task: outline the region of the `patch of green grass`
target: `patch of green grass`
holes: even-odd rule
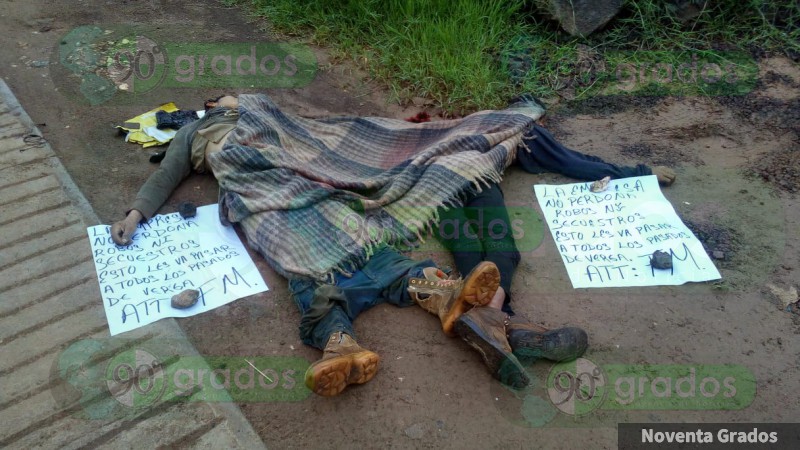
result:
[[[447,113],[462,114],[479,109],[502,107],[511,96],[524,92],[546,97],[569,92],[569,97],[579,99],[598,94],[614,80],[614,71],[597,70],[607,57],[610,63],[647,60],[646,52],[659,57],[659,62],[677,67],[695,54],[708,58],[727,58],[731,50],[746,54],[755,48],[780,51],[790,49],[800,52],[800,3],[783,0],[694,0],[700,15],[682,22],[669,2],[658,0],[627,0],[621,11],[605,29],[586,38],[568,36],[553,22],[522,0],[222,0],[229,5],[241,5],[253,15],[265,19],[275,31],[331,48],[338,57],[352,59],[389,87],[395,100],[406,101],[418,96],[430,99]],[[710,86],[700,84],[693,94],[720,95],[745,92],[747,87],[740,84]],[[648,82],[641,84],[646,95],[681,95],[673,89]]]
[[[330,46],[368,68],[376,78],[389,84],[396,100],[407,101],[416,96],[429,98],[449,113],[462,114],[479,108],[500,107],[514,91],[498,60],[498,50],[514,36],[525,32],[524,24],[514,20],[525,1],[519,0],[347,0],[337,1],[315,0],[227,0],[228,4],[237,3],[246,5],[255,15],[266,18],[277,31],[290,35],[304,37],[314,43]]]
[[[612,43],[629,48],[653,50],[678,50],[711,49],[722,43],[741,47],[756,46],[771,48],[791,46],[800,50],[800,3],[783,0],[696,0],[692,1],[700,11],[698,16],[682,23],[675,14],[675,8],[670,2],[657,0],[628,0],[623,10],[614,20],[613,24],[603,33],[590,36],[594,43],[606,45]]]
[[[621,11],[604,29],[585,38],[570,37],[545,20],[530,23],[529,32],[510,41],[504,51],[508,54],[529,54],[532,67],[520,88],[545,97],[571,89],[571,96],[578,100],[595,95],[620,81],[614,69],[624,63],[641,68],[643,63],[670,65],[677,68],[697,57],[702,62],[715,63],[724,68],[733,63],[736,67],[736,82],[711,84],[702,82],[690,87],[673,85],[665,86],[641,80],[635,94],[640,95],[738,95],[748,92],[754,84],[757,68],[750,54],[755,49],[782,52],[788,49],[800,52],[800,2],[788,2],[780,0],[751,0],[742,2],[733,0],[694,0],[701,13],[696,17],[681,23],[670,2],[658,0],[627,0]],[[587,80],[587,63],[581,59],[579,47],[597,56],[608,66],[603,69],[593,66],[594,72]]]

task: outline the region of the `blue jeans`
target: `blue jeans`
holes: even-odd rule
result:
[[[377,251],[360,270],[349,277],[336,273],[333,286],[305,279],[289,279],[289,288],[302,315],[300,329],[301,340],[306,344],[323,350],[330,335],[339,331],[355,337],[352,322],[360,313],[380,303],[388,303],[401,307],[410,306],[414,304],[407,290],[409,279],[423,277],[423,268],[436,266],[432,260],[418,261],[411,259],[388,247],[384,246]]]

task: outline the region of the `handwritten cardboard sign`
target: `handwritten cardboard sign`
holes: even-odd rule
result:
[[[196,217],[184,219],[177,213],[155,216],[145,223],[140,224],[128,247],[117,246],[111,239],[110,226],[100,225],[87,228],[111,336],[122,333],[167,317],[188,317],[216,308],[243,297],[266,291],[268,287],[233,229],[222,225],[218,217],[218,205],[214,204],[198,208]],[[187,289],[195,289],[201,293],[197,303],[188,309],[176,309],[171,306],[171,297]]]
[[[590,182],[564,185],[535,185],[534,190],[574,288],[673,285],[719,279],[720,274],[693,233],[685,226],[661,192],[655,175],[612,180],[604,192],[594,193],[589,190]],[[673,269],[656,269],[650,265],[650,257],[657,249],[672,255]]]

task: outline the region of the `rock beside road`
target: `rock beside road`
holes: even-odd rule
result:
[[[574,36],[587,36],[607,24],[620,10],[623,4],[623,0],[538,0],[534,3],[541,10],[547,13],[560,23],[561,27],[570,34]]]

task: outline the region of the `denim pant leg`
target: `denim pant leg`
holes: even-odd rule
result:
[[[408,286],[410,278],[422,278],[424,268],[437,266],[431,259],[420,261],[409,258],[390,248],[385,248],[372,257],[362,269],[364,273],[373,278],[380,289],[380,294],[372,305],[385,302],[400,307],[406,307],[414,304],[408,292]]]
[[[338,331],[342,331],[356,338],[352,323],[359,314],[376,305],[385,302],[400,306],[409,306],[414,304],[407,291],[409,277],[422,277],[423,267],[436,267],[432,260],[415,261],[386,246],[377,251],[361,269],[348,278],[338,273],[335,277],[335,285],[327,285],[305,280],[290,280],[289,286],[302,315],[300,330],[301,338],[304,343],[320,349],[324,348],[330,335]]]
[[[289,279],[289,290],[301,313],[300,336],[302,341],[306,344],[323,350],[330,335],[336,332],[340,331],[355,337],[351,319],[342,306],[345,298],[341,291],[330,285],[326,285],[305,279]],[[322,309],[316,310],[312,308],[312,304]]]
[[[382,292],[381,297],[388,303],[401,307],[406,307],[415,304],[408,291],[409,280],[412,278],[424,278],[423,268],[428,267],[435,267],[432,261],[427,260],[415,266],[410,269],[405,276],[396,279],[389,284]],[[430,265],[421,265],[430,261]]]
[[[569,149],[560,143],[545,129],[536,125],[527,136],[523,138],[523,143],[530,151],[520,147],[517,152],[517,162],[525,171],[532,173],[555,172],[576,179],[588,181],[598,180],[608,176],[615,179],[639,176],[652,174],[652,170],[644,164],[640,164],[635,167],[619,166],[604,161],[596,156],[588,155]]]
[[[313,294],[316,307],[322,309],[331,308],[320,320],[319,313],[314,314],[313,308],[307,310],[301,322],[301,334],[304,338],[304,342],[319,348],[323,348],[331,334],[341,330],[356,339],[352,323],[360,313],[379,303],[381,299],[382,288],[381,284],[382,280],[365,268],[379,266],[383,258],[380,251],[373,258],[377,258],[375,262],[367,262],[365,266],[348,277],[337,273],[334,278],[334,285],[318,285]],[[313,328],[309,334],[308,321]]]

